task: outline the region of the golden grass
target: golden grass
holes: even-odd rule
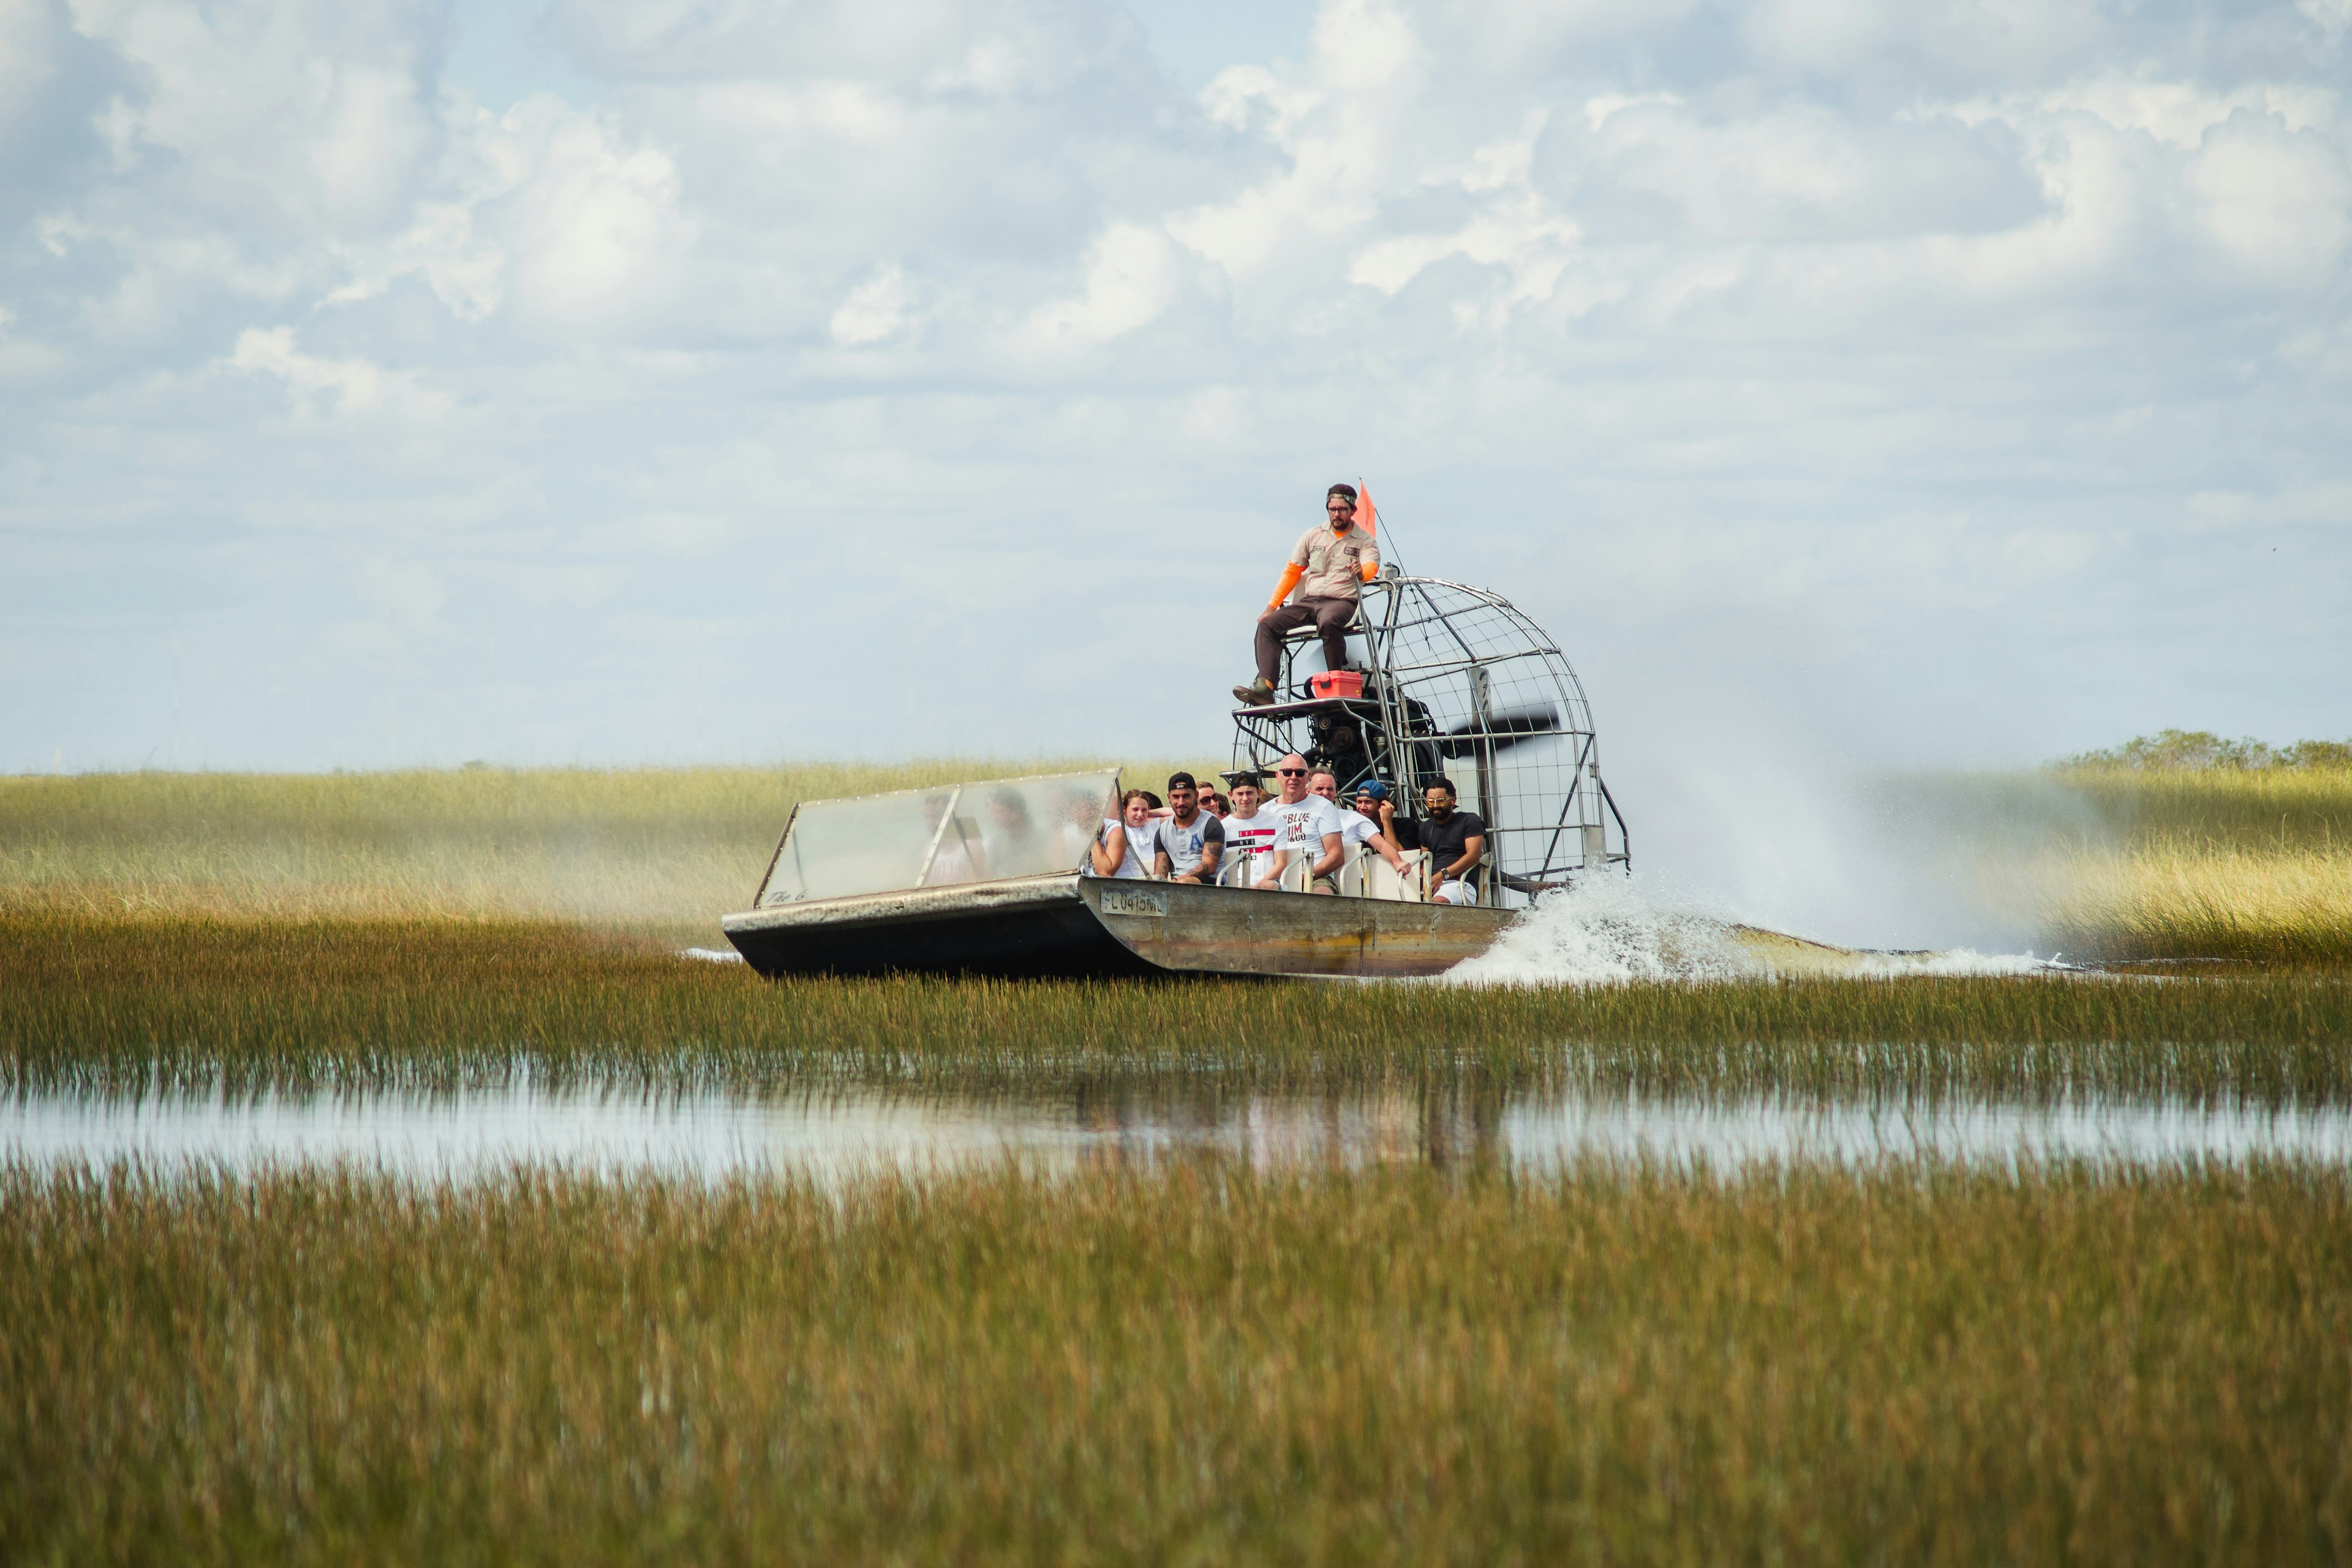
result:
[[[2352,960],[2352,769],[2118,773],[2072,769],[2058,774],[2066,788],[2089,806],[2100,832],[2061,843],[2028,865],[2043,938],[2057,948],[2100,959],[2221,958],[2270,963],[2338,963]]]
[[[2064,768],[2027,774],[1962,775],[1907,781],[1900,793],[1922,832],[1948,834],[1956,844],[1951,870],[1995,910],[2030,924],[2039,947],[2092,960],[2159,960],[2206,957],[2262,963],[2338,965],[2352,962],[2352,768],[2181,771]]]
[[[1006,1170],[822,1190],[779,1181],[717,1187],[537,1173],[427,1189],[325,1172],[253,1177],[0,1173],[0,1560],[203,1563],[789,1562],[2274,1563],[2340,1562],[2352,1551],[2352,1183],[2339,1167],[2008,1175],[1921,1165],[1854,1174],[1801,1168],[1725,1180],[1591,1165],[1540,1184],[1408,1168],[1267,1175],[1210,1163],[1046,1181]]]
[[[2196,849],[2352,857],[2352,768],[2284,768],[2270,770],[2121,773],[2096,769],[2056,769],[2051,776],[2086,807],[2098,836],[2130,847],[2151,847],[2166,854]]]
[[[769,768],[463,770],[314,775],[146,773],[0,778],[0,909],[108,916],[178,913],[270,917],[557,918],[717,946],[717,917],[745,903],[794,801],[1089,764],[943,759],[887,765],[809,763]],[[2174,772],[2088,768],[1911,782],[1915,807],[1968,841],[1964,869],[1996,904],[2032,921],[2039,943],[2080,956],[2119,959],[2207,956],[2271,963],[2352,963],[2352,769]],[[1129,763],[1129,775],[1158,781],[1176,763]]]
[[[470,769],[324,774],[140,773],[0,777],[0,910],[274,916],[555,917],[718,941],[718,916],[745,906],[795,802],[1114,763],[933,758],[899,764],[807,763],[769,767]],[[1129,776],[1158,781],[1181,763],[1127,763]]]
[[[2041,925],[2046,940],[2062,951],[2094,958],[2149,959],[2222,957],[2273,963],[2340,963],[2352,954],[2352,848],[2334,854],[2313,848],[2257,851],[2204,843],[2156,840],[2119,853],[2084,849],[2059,852],[2032,866],[2029,871],[2041,891]]]

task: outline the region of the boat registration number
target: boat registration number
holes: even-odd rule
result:
[[[1164,918],[1168,910],[1167,892],[1160,889],[1106,886],[1100,895],[1101,913]]]

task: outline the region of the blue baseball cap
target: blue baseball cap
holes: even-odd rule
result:
[[[1355,794],[1361,795],[1369,795],[1375,799],[1387,799],[1388,792],[1386,785],[1378,780],[1370,780],[1358,785]]]

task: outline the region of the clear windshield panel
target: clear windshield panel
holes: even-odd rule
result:
[[[759,902],[761,906],[1076,870],[1112,805],[1116,772],[1105,771],[976,783],[845,800],[806,802],[799,807]]]

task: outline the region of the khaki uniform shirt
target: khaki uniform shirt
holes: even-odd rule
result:
[[[1363,563],[1379,565],[1379,549],[1372,537],[1353,526],[1346,533],[1335,533],[1328,526],[1318,526],[1302,534],[1289,560],[1305,571],[1297,591],[1301,598],[1359,599]]]

